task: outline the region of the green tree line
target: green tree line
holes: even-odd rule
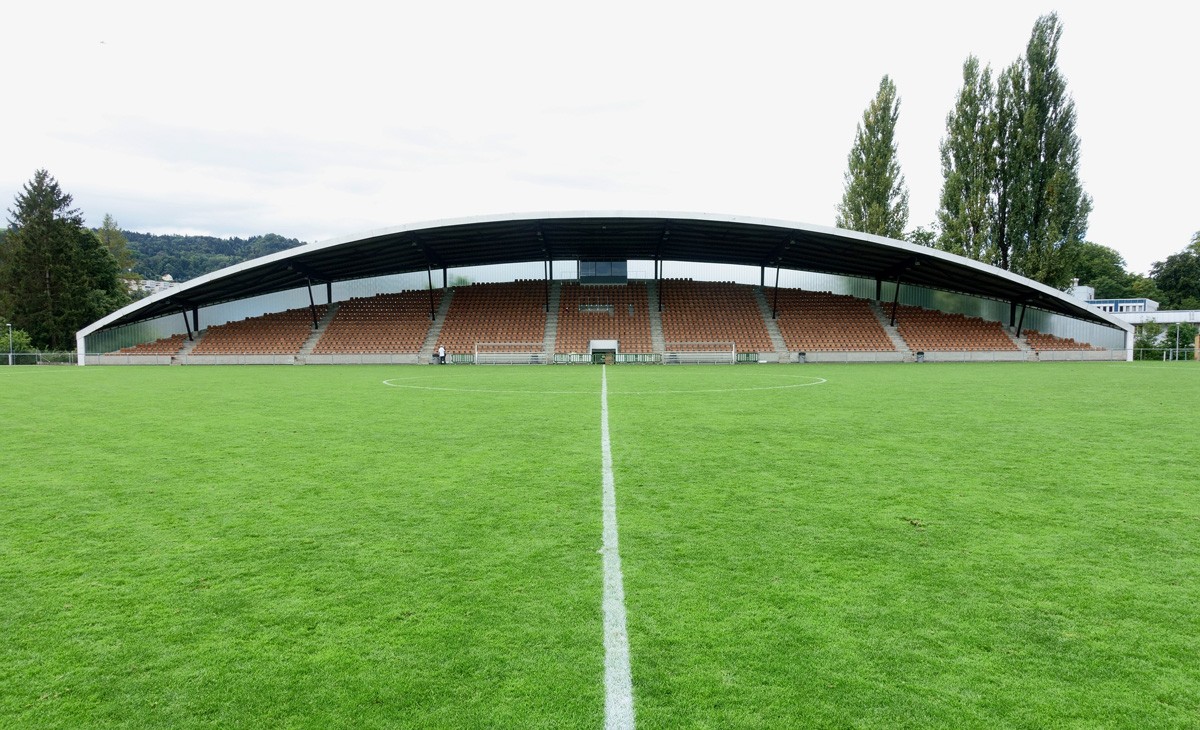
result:
[[[220,238],[209,236],[170,234],[157,234],[122,231],[132,257],[132,269],[144,278],[156,280],[167,274],[177,281],[184,281],[237,263],[302,245],[301,241],[271,233],[247,238]]]

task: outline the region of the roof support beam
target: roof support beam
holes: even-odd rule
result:
[[[654,275],[658,297],[658,310],[660,314],[663,310],[662,303],[663,288],[660,284],[660,278],[662,263],[662,250],[667,245],[670,234],[670,225],[669,222],[664,225],[658,241],[655,247],[654,260]]]
[[[885,270],[876,277],[877,287],[877,300],[881,293],[881,284],[883,279],[895,278],[895,290],[890,319],[890,326],[895,326],[903,274],[911,269],[920,265],[919,259],[915,256],[910,256]]]
[[[433,322],[436,318],[436,313],[434,301],[432,278],[432,267],[427,265],[428,287],[430,310],[430,318]]]
[[[658,299],[658,310],[661,315],[663,309],[663,305],[665,285],[665,281],[659,281],[659,275],[662,269],[662,262],[659,260],[656,276]]]
[[[897,263],[880,273],[876,279],[881,279],[890,280],[894,278],[898,280],[900,276],[911,269],[919,266],[920,262],[917,257],[911,256]]]
[[[776,244],[767,257],[760,262],[760,266],[774,266],[778,267],[781,257],[796,241],[791,237],[784,237]]]
[[[183,316],[186,330],[189,341],[193,341],[193,332],[188,316],[188,312],[186,307],[182,307],[181,312]]]
[[[185,324],[188,328],[189,340],[191,336],[193,329],[197,334],[200,328],[199,321],[199,306],[187,299],[183,298],[177,298],[172,301],[179,306],[185,319]],[[189,327],[188,325],[188,310],[191,309],[191,322]]]
[[[776,265],[776,272],[774,294],[772,308],[772,319],[777,319],[778,307],[779,280],[780,268]]]
[[[319,321],[315,307],[315,301],[312,289],[312,279],[306,279],[306,288],[309,296],[310,304],[310,314],[312,319],[314,331],[318,329]]]
[[[896,279],[895,293],[890,316],[890,325],[894,327],[896,324],[896,319],[898,307],[898,302],[900,295],[901,283],[901,279],[898,275]]]
[[[553,257],[553,252],[552,248],[547,242],[542,225],[539,223],[536,228],[535,235],[542,252],[544,258],[552,261]]]
[[[439,268],[447,268],[446,262],[434,252],[432,252],[426,244],[418,237],[414,236],[411,242],[425,260],[428,269],[436,265]]]
[[[313,280],[324,283],[330,281],[331,277],[327,276],[300,262],[296,261],[292,261],[288,263],[287,268],[303,276],[309,280],[309,286],[311,286],[311,281]]]

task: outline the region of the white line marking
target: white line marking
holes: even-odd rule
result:
[[[603,546],[600,552],[603,557],[603,610],[605,661],[605,730],[632,730],[635,726],[631,671],[621,566],[618,545],[618,533],[615,492],[608,418],[606,366],[602,366],[601,415],[601,431],[603,486]]]
[[[477,393],[491,393],[541,395],[591,395],[594,391],[539,390],[532,389],[526,390],[446,387],[430,386],[395,382],[402,380],[412,380],[417,378],[394,378],[381,381],[384,385],[392,387],[420,390]],[[806,378],[809,382],[780,385],[714,389],[669,390],[635,391],[617,391],[616,395],[631,395],[635,396],[650,395],[704,393],[727,393],[791,389],[824,384],[828,381],[823,378],[808,376],[776,376],[781,377]]]

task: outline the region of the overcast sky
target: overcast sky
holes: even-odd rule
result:
[[[998,71],[1022,54],[1037,16],[1057,10],[1064,27],[1059,61],[1076,104],[1085,190],[1095,198],[1088,239],[1117,249],[1137,272],[1184,248],[1200,225],[1200,88],[1195,40],[1200,8],[1183,2],[947,2],[739,3],[571,2],[257,3],[28,2],[6,6],[0,56],[6,102],[0,117],[0,191],[4,209],[37,168],[48,168],[95,227],[108,212],[127,230],[245,236],[270,232],[312,241],[427,220],[509,212],[612,209],[719,213],[832,225],[855,128],[885,73],[893,78],[900,94],[899,159],[911,193],[911,226],[933,222],[941,185],[938,145],[961,82],[961,63],[972,53]]]

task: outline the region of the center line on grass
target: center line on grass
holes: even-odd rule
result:
[[[608,418],[606,367],[602,365],[601,416],[602,468],[603,476],[603,545],[602,549],[604,578],[602,607],[603,611],[605,658],[605,730],[631,729],[635,728],[630,661],[621,565],[618,547],[618,534],[615,492]]]

